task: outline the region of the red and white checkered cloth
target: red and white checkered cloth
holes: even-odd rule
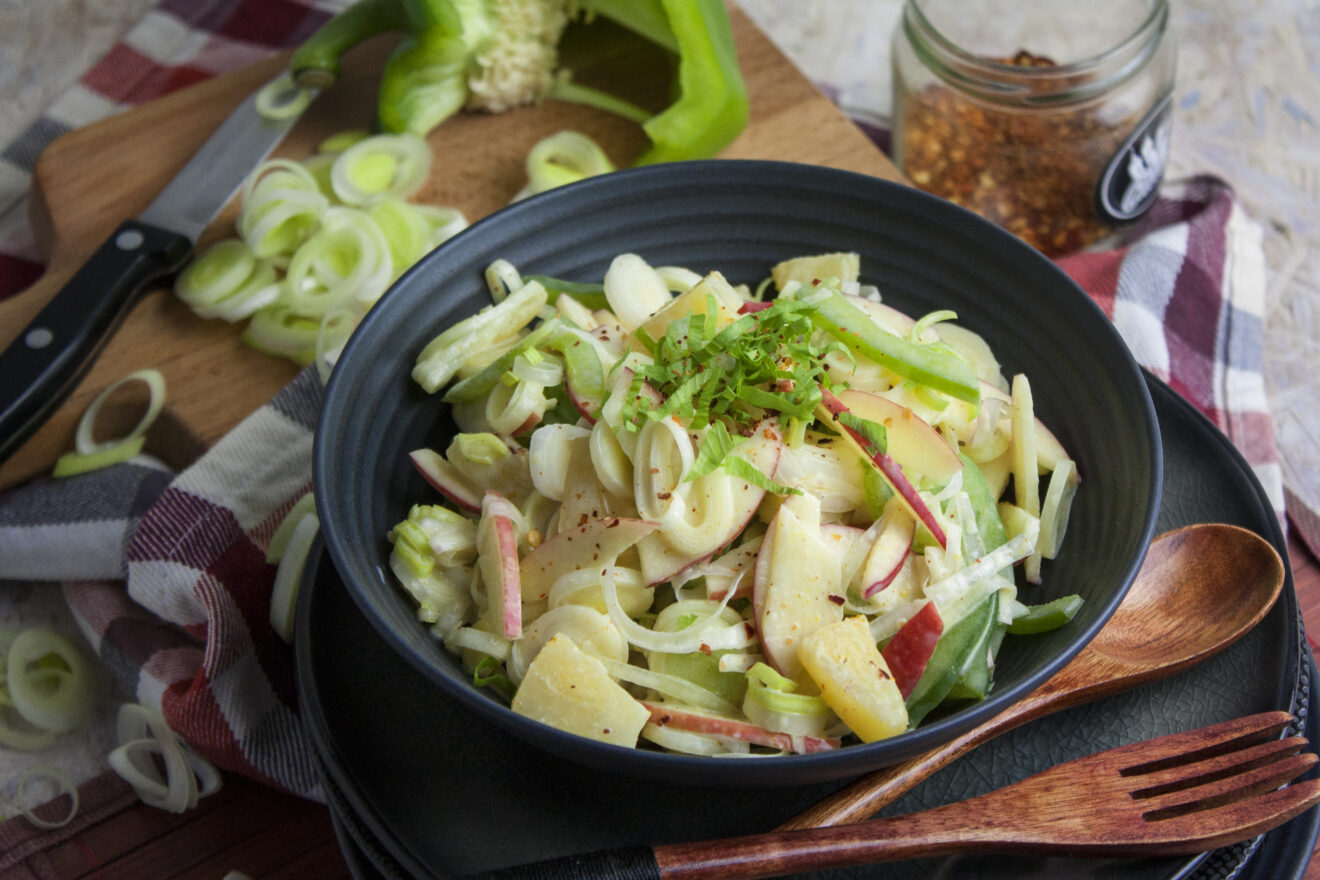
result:
[[[176,478],[150,465],[128,464],[65,481],[41,480],[0,496],[0,570],[4,577],[57,581],[94,649],[120,680],[126,697],[157,708],[195,750],[227,769],[311,798],[320,798],[311,749],[298,722],[291,650],[271,631],[267,611],[275,568],[265,562],[265,550],[276,523],[309,487],[311,436],[321,395],[316,376],[308,371]],[[1067,257],[1059,262],[1102,305],[1141,362],[1204,411],[1243,450],[1282,516],[1284,492],[1263,383],[1261,350],[1265,287],[1260,231],[1240,210],[1228,185],[1211,177],[1167,184],[1159,202],[1116,249]],[[0,231],[0,297],[18,292],[39,275],[40,264],[26,227],[11,220],[26,194],[25,176],[42,147],[61,132],[293,45],[326,17],[328,7],[295,0],[164,0],[41,118],[0,153],[0,212],[11,219]],[[74,556],[66,551],[74,539],[85,549]]]

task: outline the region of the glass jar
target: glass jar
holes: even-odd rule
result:
[[[894,104],[893,159],[916,186],[976,211],[1051,256],[1072,252],[1095,242],[1144,213],[1156,199],[1168,153],[1176,56],[1166,0],[1110,0],[1104,4],[1041,0],[907,0],[892,45]]]

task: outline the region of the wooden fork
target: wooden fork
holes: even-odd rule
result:
[[[491,874],[506,878],[662,878],[666,880],[744,880],[875,862],[911,859],[968,851],[1079,856],[1149,856],[1199,853],[1256,837],[1320,803],[1320,778],[1289,784],[1317,762],[1304,737],[1278,737],[1293,720],[1286,712],[1271,712],[1140,742],[1066,762],[1011,785],[971,799],[912,814],[835,826],[773,832],[727,839],[612,850],[546,861]]]

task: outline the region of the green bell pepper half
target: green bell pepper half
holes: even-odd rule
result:
[[[525,104],[549,97],[586,104],[638,121],[651,143],[635,161],[635,165],[713,157],[745,129],[749,116],[748,98],[738,63],[731,25],[723,0],[577,0],[578,23],[589,24],[594,16],[602,16],[674,56],[675,75],[671,85],[672,103],[655,113],[599,90],[573,84],[568,70],[527,73]],[[338,77],[341,55],[359,43],[378,34],[397,32],[404,38],[385,64],[377,99],[377,122],[383,132],[424,135],[463,107],[469,96],[468,73],[478,61],[498,63],[498,53],[484,60],[482,54],[502,32],[487,0],[357,0],[323,25],[294,52],[289,68],[298,84],[326,88]],[[512,39],[527,38],[525,34],[507,34]],[[533,5],[540,0],[522,0]]]

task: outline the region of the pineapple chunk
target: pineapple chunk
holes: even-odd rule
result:
[[[781,262],[772,268],[771,273],[776,289],[782,291],[788,282],[796,281],[804,285],[809,285],[816,280],[832,277],[838,278],[842,282],[856,282],[860,277],[860,259],[858,253],[848,252],[798,257]]]
[[[664,336],[670,323],[676,319],[690,314],[703,315],[707,313],[707,295],[712,295],[717,306],[716,327],[721,328],[734,322],[744,301],[721,273],[716,271],[709,274],[687,291],[681,294],[642,323],[639,329],[645,332],[651,338],[657,340]],[[641,343],[634,338],[634,350],[645,351]]]
[[[529,665],[512,702],[513,711],[561,730],[615,745],[634,747],[641,730],[649,719],[649,712],[609,676],[602,664],[578,647],[563,633],[545,643]]]
[[[870,633],[865,617],[854,615],[815,631],[802,640],[798,652],[799,661],[819,687],[824,701],[864,742],[872,742],[902,733],[907,728],[908,714],[901,692]]]

